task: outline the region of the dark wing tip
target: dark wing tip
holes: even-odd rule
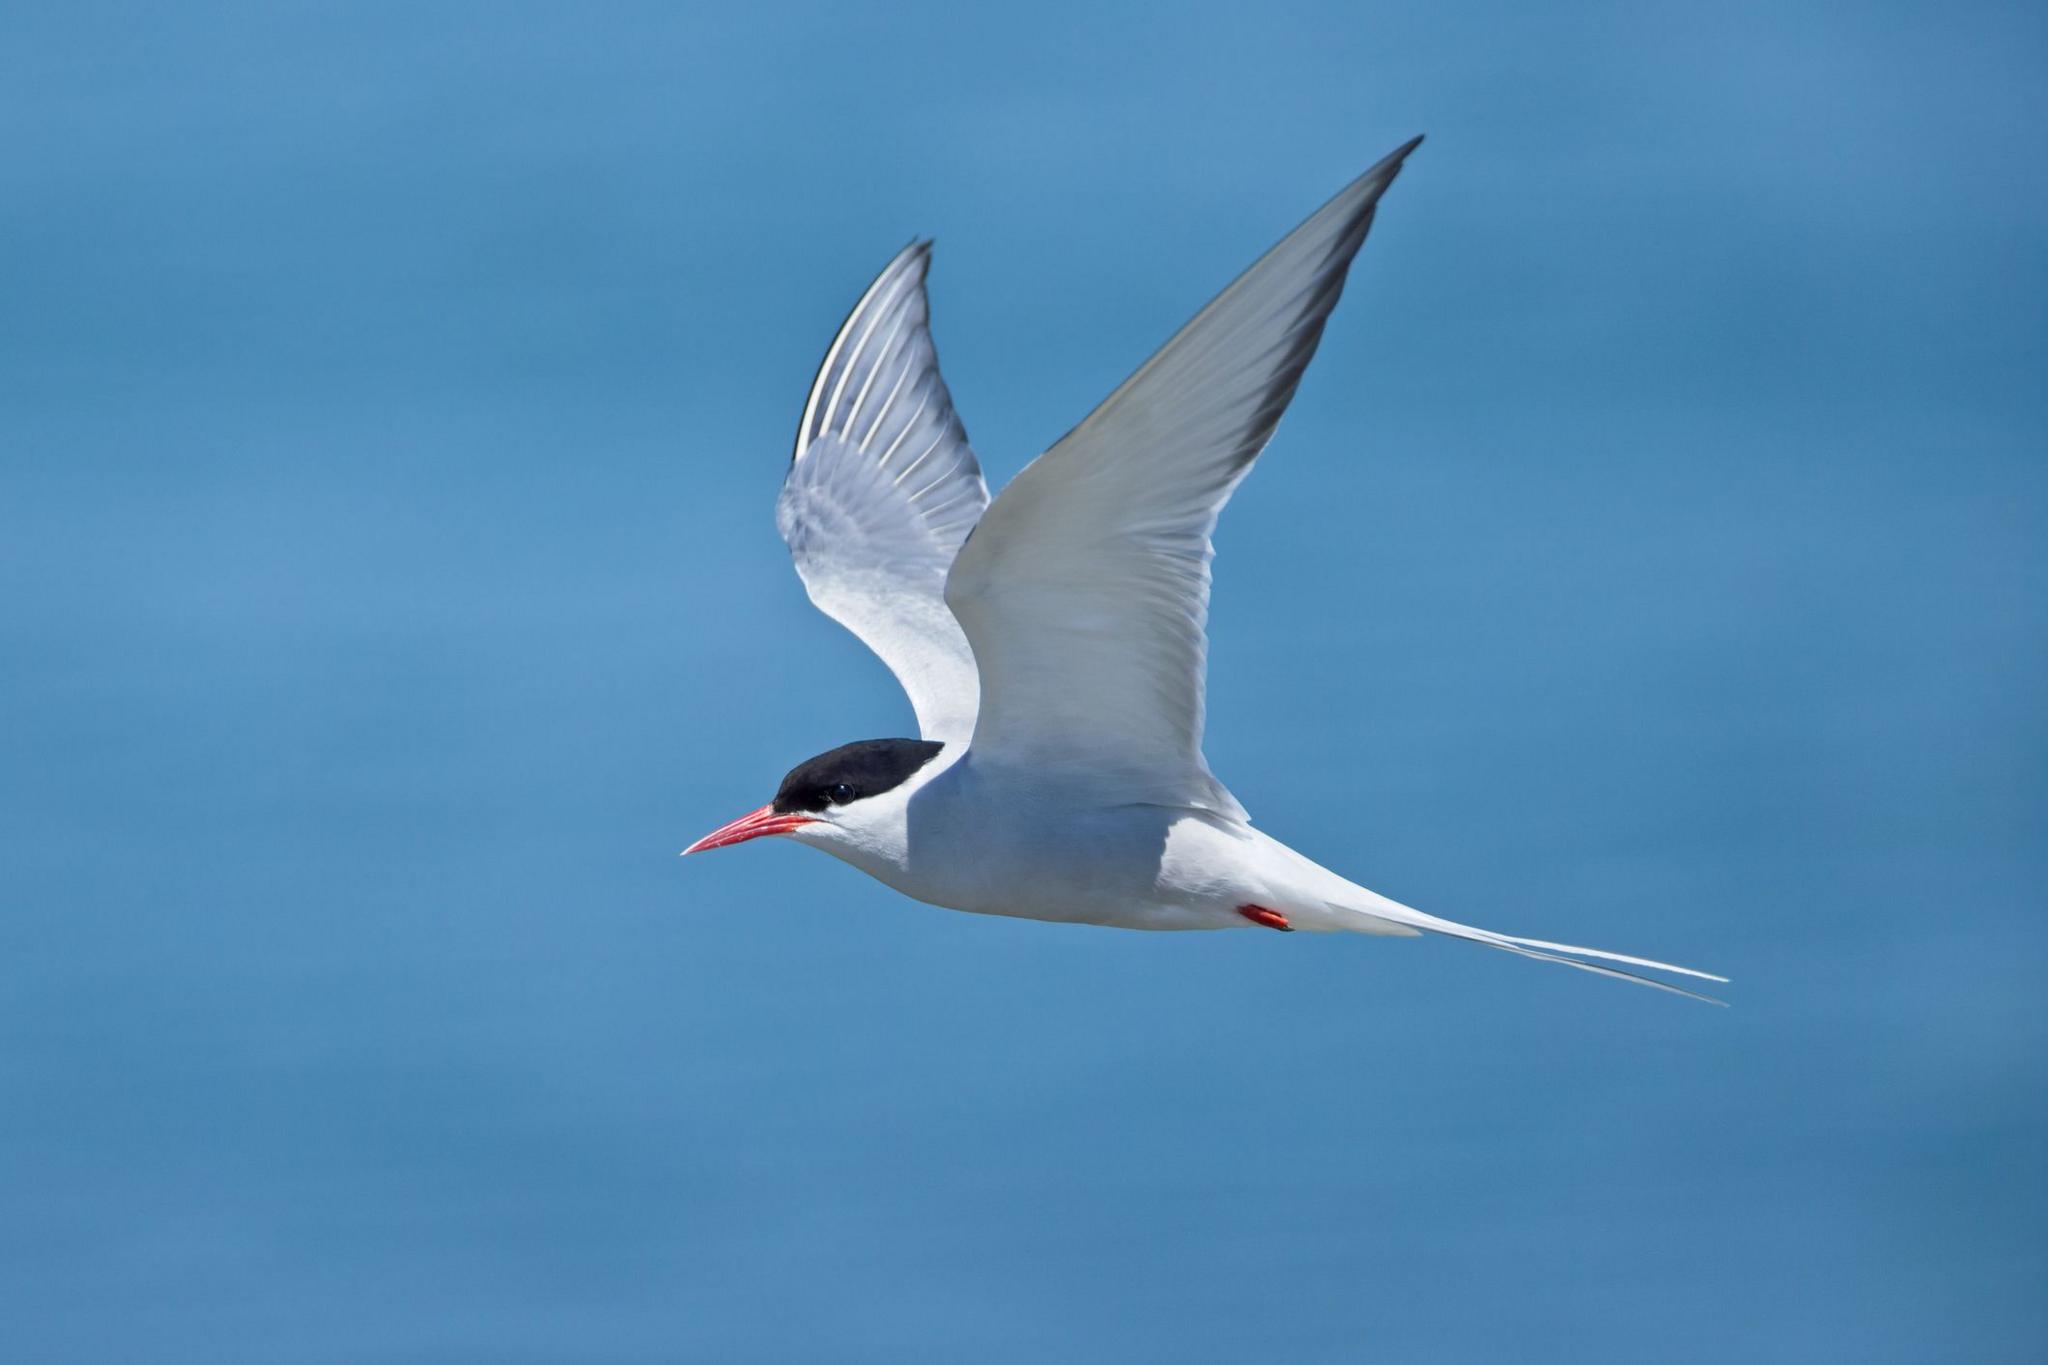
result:
[[[912,273],[921,286],[929,274],[934,238],[914,237],[894,255],[877,277],[875,284],[878,288],[888,280],[906,273]]]
[[[1355,184],[1378,182],[1382,191],[1399,174],[1408,156],[1424,142],[1424,135],[1418,134],[1402,144],[1381,159],[1360,176]]]

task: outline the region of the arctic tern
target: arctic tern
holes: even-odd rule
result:
[[[1388,936],[1443,935],[1693,996],[1621,967],[1726,979],[1648,959],[1488,931],[1422,913],[1343,879],[1255,827],[1203,758],[1205,631],[1215,521],[1290,402],[1386,191],[1420,137],[1366,171],[1247,269],[1090,414],[991,499],[939,369],[928,325],[929,241],[912,242],[871,283],[829,346],[804,406],[776,518],[812,602],[881,656],[910,697],[920,737],[862,740],[813,757],[787,773],[772,801],[695,842],[686,854],[776,834],[826,851],[916,900],[970,912],[1140,929],[1346,930]]]

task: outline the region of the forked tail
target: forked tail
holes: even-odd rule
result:
[[[1367,891],[1365,904],[1331,902],[1331,908],[1359,915],[1413,932],[1422,931],[1466,940],[1516,954],[1640,984],[1725,1008],[1725,1001],[1605,963],[1617,963],[1726,984],[1727,977],[1676,965],[1602,950],[1506,935],[1435,917]],[[1388,932],[1385,928],[1375,926],[1369,931]]]

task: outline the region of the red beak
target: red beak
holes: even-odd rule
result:
[[[702,851],[728,846],[763,836],[785,834],[803,825],[814,822],[813,818],[805,815],[777,812],[771,803],[730,822],[695,842],[683,851],[684,856]]]

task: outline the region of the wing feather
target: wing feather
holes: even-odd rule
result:
[[[900,251],[870,286],[829,346],[805,405],[788,474],[777,505],[777,523],[812,602],[867,644],[894,673],[910,698],[923,738],[963,741],[972,729],[979,691],[971,651],[942,594],[953,557],[988,503],[986,485],[940,372],[929,330],[925,285],[931,243],[921,240]]]
[[[1273,432],[1308,365],[1380,200],[1419,137],[1374,166],[1281,241],[1202,310],[1086,419],[1022,472],[987,510],[951,570],[945,598],[965,630],[978,665],[981,699],[971,750],[983,759],[1092,775],[1134,800],[1194,806],[1241,818],[1243,810],[1209,771],[1201,751],[1211,536],[1220,509]]]

